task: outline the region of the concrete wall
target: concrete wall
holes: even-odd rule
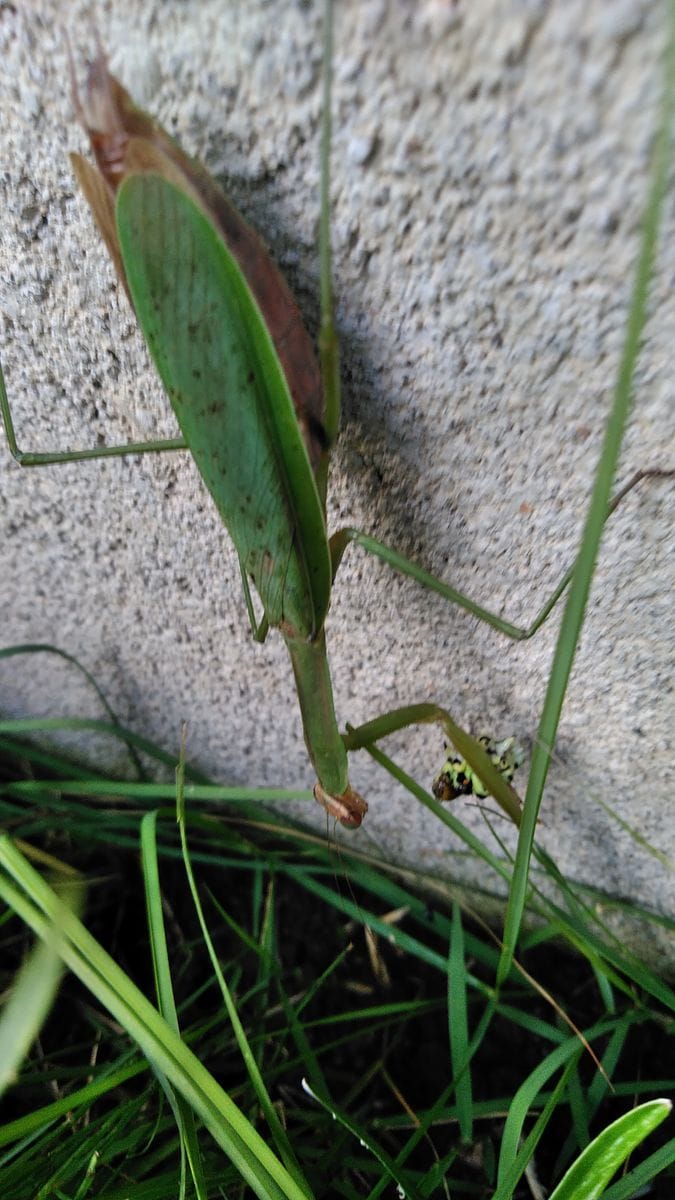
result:
[[[578,538],[617,368],[636,254],[659,89],[666,5],[635,0],[458,0],[350,0],[337,6],[334,161],[335,276],[343,350],[344,416],[331,485],[330,526],[360,525],[514,620],[528,620],[569,562]],[[289,667],[279,638],[251,644],[234,553],[187,455],[20,472],[3,454],[0,472],[3,568],[0,586],[4,643],[50,640],[80,657],[101,682],[125,722],[174,749],[187,719],[191,759],[223,781],[305,787],[311,783]],[[172,417],[70,170],[66,152],[85,143],[73,118],[57,0],[35,0],[0,13],[3,225],[0,297],[3,363],[24,449],[91,445],[174,434]],[[81,64],[94,15],[115,70],[140,101],[224,182],[233,199],[264,235],[294,288],[312,330],[316,329],[320,5],[252,0],[121,0],[92,7],[70,2],[67,24]],[[543,812],[541,838],[570,876],[674,915],[673,879],[604,813],[601,798],[663,851],[673,847],[670,652],[667,600],[672,485],[663,481],[634,491],[608,528]],[[404,703],[435,698],[470,728],[532,742],[555,637],[555,621],[532,644],[516,646],[354,550],[349,552],[337,580],[328,631],[340,720],[355,723]],[[642,465],[666,465],[673,418],[673,217],[671,204],[620,478]],[[359,754],[351,778],[372,804],[359,842],[426,870],[473,879],[475,871],[426,813]],[[100,713],[74,672],[54,661],[0,662],[0,703],[7,714]],[[429,731],[395,739],[391,752],[428,784],[443,760],[442,735]],[[485,834],[481,815],[465,803],[457,813]],[[322,815],[301,809],[325,831]]]

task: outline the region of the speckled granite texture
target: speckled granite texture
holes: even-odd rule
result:
[[[350,0],[337,6],[334,155],[335,279],[343,350],[344,418],[331,484],[330,527],[348,523],[372,532],[515,621],[531,618],[574,553],[617,368],[635,260],[659,87],[665,5],[637,0],[457,0]],[[285,649],[274,635],[264,647],[251,644],[235,556],[186,455],[22,472],[2,454],[0,471],[3,566],[0,583],[3,644],[49,640],[81,657],[129,724],[173,749],[187,719],[190,757],[222,781],[307,787],[311,782]],[[0,9],[1,351],[22,445],[31,450],[173,435],[173,421],[71,172],[66,151],[85,147],[70,102],[60,2],[36,0]],[[81,64],[94,17],[116,73],[188,149],[201,157],[267,239],[315,331],[318,303],[316,250],[320,92],[320,5],[246,0],[122,0],[91,6],[69,0],[66,21]],[[667,598],[672,582],[672,484],[647,482],[627,500],[608,528],[543,810],[541,840],[569,876],[675,917],[674,878],[606,814],[601,799],[663,851],[673,850],[672,629]],[[403,703],[436,698],[467,726],[532,743],[555,636],[555,621],[530,645],[513,645],[352,549],[338,574],[328,632],[339,717],[354,724]],[[670,204],[621,474],[673,459],[673,210]],[[430,817],[361,754],[352,763],[352,781],[371,801],[360,843],[423,869],[496,887]],[[56,661],[0,662],[0,703],[7,714],[100,713],[74,672]],[[442,736],[429,730],[394,739],[389,750],[427,785],[443,759]],[[673,953],[664,934],[623,929],[657,957]],[[463,803],[457,814],[485,833],[479,811]],[[325,830],[323,815],[304,806],[303,815]]]

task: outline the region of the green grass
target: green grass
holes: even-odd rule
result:
[[[6,838],[0,845],[0,890],[8,907],[3,923],[2,991],[11,986],[27,949],[29,925],[70,968],[54,1002],[55,979],[45,972],[43,986],[52,1014],[35,1038],[31,1008],[24,1008],[29,1050],[3,1100],[0,1152],[0,1190],[14,1199],[55,1196],[145,1197],[243,1195],[392,1196],[395,1183],[408,1195],[526,1196],[525,1167],[551,1189],[597,1132],[640,1102],[673,1092],[675,1078],[664,1077],[664,1046],[672,1032],[675,997],[668,986],[606,934],[591,904],[548,870],[548,895],[532,894],[539,925],[520,935],[516,955],[498,988],[500,949],[496,935],[423,886],[425,881],[306,833],[258,805],[237,790],[214,788],[185,768],[185,782],[161,784],[93,776],[59,753],[18,741],[21,722],[0,723],[3,760],[0,817],[16,843],[43,847],[39,874]],[[630,1181],[657,1176],[663,1197],[674,1181],[675,1147],[667,1124],[632,1161],[615,1195],[633,1196]],[[85,929],[64,899],[76,892],[72,875],[60,879],[57,859],[78,864],[87,880]],[[473,835],[473,848],[507,877],[511,865]],[[160,767],[167,756],[143,742],[145,769]],[[446,808],[442,815],[461,833],[460,819]],[[405,784],[407,776],[382,755],[382,760]],[[119,724],[110,731],[137,744]],[[185,817],[176,822],[176,791]]]

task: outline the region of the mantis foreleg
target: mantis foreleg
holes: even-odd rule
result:
[[[521,819],[521,807],[517,793],[495,767],[479,742],[458,726],[448,711],[434,703],[420,703],[393,710],[356,728],[349,726],[342,740],[347,751],[369,747],[378,740],[402,729],[421,724],[435,723],[441,726],[444,731],[509,817],[519,827]]]

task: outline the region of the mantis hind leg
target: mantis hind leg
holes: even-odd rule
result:
[[[540,629],[567,588],[574,574],[575,562],[570,566],[530,624],[521,627],[513,624],[501,615],[486,608],[417,565],[403,555],[361,531],[347,527],[335,532],[330,539],[332,570],[334,579],[343,556],[349,544],[356,544],[388,564],[395,570],[416,580],[422,586],[438,594],[514,640],[528,640]],[[648,468],[637,471],[614,496],[607,507],[605,521],[609,518],[623,500],[642,480],[650,478],[675,478],[675,469],[661,468]]]

